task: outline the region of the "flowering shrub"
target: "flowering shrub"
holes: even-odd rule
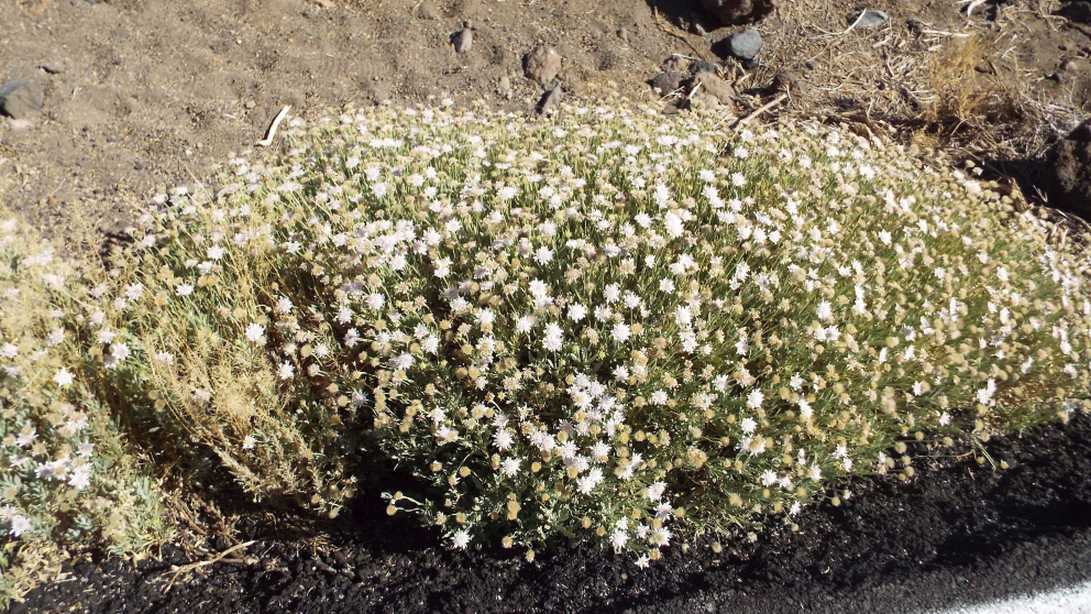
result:
[[[1080,408],[1089,386],[1091,292],[1083,275],[1088,257],[1047,238],[1051,227],[964,175],[936,169],[899,147],[809,123],[728,134],[718,119],[703,112],[665,118],[619,106],[566,109],[555,122],[442,109],[351,109],[313,124],[292,121],[286,151],[275,158],[231,159],[215,192],[197,185],[157,197],[106,275],[93,285],[77,319],[89,372],[99,379],[105,404],[143,431],[162,458],[197,471],[207,486],[226,476],[257,500],[287,500],[334,514],[378,461],[391,462],[418,478],[414,491],[385,493],[389,513],[415,513],[456,548],[483,539],[530,548],[555,535],[589,534],[645,565],[681,534],[729,532],[763,518],[791,519],[835,478],[860,471],[914,475],[906,439],[979,438]]]
[[[52,571],[68,549],[103,544],[117,554],[139,553],[167,537],[157,485],[140,470],[95,390],[95,374],[87,372],[82,343],[71,323],[89,300],[79,271],[53,254],[50,244],[35,240],[11,218],[0,220],[0,532],[0,604],[22,593],[41,576]]]

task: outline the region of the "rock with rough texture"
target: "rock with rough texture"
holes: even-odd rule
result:
[[[709,72],[715,74],[719,74],[719,69],[717,65],[703,60],[699,60],[689,64],[689,74],[696,75],[703,72]]]
[[[882,10],[870,9],[865,9],[852,20],[856,28],[875,28],[887,24],[890,20],[889,14]]]
[[[728,40],[728,47],[731,54],[735,57],[747,62],[753,61],[760,52],[763,45],[763,41],[760,33],[756,30],[748,28],[748,29],[732,34]]]
[[[692,90],[695,90],[695,95],[711,98],[722,104],[733,104],[736,93],[732,85],[722,78],[715,74],[707,72],[702,72],[693,77],[692,84]]]
[[[772,12],[775,7],[773,0],[701,0],[701,4],[705,11],[725,25],[739,25],[758,21]]]
[[[1047,154],[1045,160],[1045,187],[1050,205],[1073,212],[1091,221],[1091,119],[1088,119],[1064,139],[1055,144]]]
[[[42,109],[44,102],[44,95],[40,87],[32,81],[20,80],[13,80],[0,85],[0,113],[14,119],[22,119],[34,116]]]
[[[454,48],[457,53],[466,53],[472,48],[473,40],[473,29],[471,23],[467,21],[463,25],[463,29],[456,32],[451,35],[451,42]]]
[[[523,56],[523,67],[525,76],[548,89],[556,80],[561,68],[562,59],[559,53],[551,47],[544,45],[539,45]]]
[[[439,19],[440,14],[435,4],[432,0],[424,0],[417,6],[417,16],[422,19],[432,20]]]
[[[536,112],[541,115],[550,115],[554,113],[562,100],[563,92],[559,85],[546,91],[541,97],[536,106]]]
[[[680,88],[685,77],[681,72],[667,70],[659,73],[649,81],[649,84],[663,96]]]

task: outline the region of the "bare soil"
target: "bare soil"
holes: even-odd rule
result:
[[[1016,160],[1037,154],[1091,111],[1091,26],[1057,14],[1071,0],[1013,0],[987,3],[973,16],[962,15],[955,0],[878,0],[870,5],[888,11],[892,20],[881,28],[848,30],[858,8],[837,0],[785,0],[757,27],[766,42],[756,64],[747,68],[718,56],[724,38],[739,27],[720,28],[694,11],[695,0],[176,0],[8,0],[0,8],[0,79],[31,79],[46,92],[44,109],[28,122],[0,119],[0,199],[57,235],[89,224],[99,233],[122,228],[151,192],[206,176],[211,166],[257,141],[281,105],[292,105],[294,114],[311,115],[349,101],[409,104],[449,95],[462,105],[478,99],[493,107],[531,110],[541,95],[540,87],[522,76],[521,56],[540,41],[555,46],[564,58],[561,79],[566,96],[590,97],[610,90],[644,102],[659,98],[646,83],[672,53],[714,61],[742,94],[724,113],[746,113],[767,101],[766,90],[777,74],[791,75],[792,99],[769,112],[865,121],[984,159]],[[982,40],[983,54],[971,58],[971,76],[970,109],[953,117],[941,107],[958,95],[934,78],[935,67],[949,63],[951,46],[970,37]],[[456,53],[449,36],[471,20],[474,44],[466,53]]]

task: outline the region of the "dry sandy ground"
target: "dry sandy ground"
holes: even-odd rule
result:
[[[656,95],[645,83],[672,52],[720,62],[715,52],[734,28],[717,28],[691,11],[691,0],[0,0],[0,79],[31,79],[45,91],[44,110],[27,124],[0,118],[0,201],[63,237],[76,227],[91,226],[92,233],[118,230],[152,191],[207,176],[211,166],[258,140],[281,104],[305,115],[350,101],[412,103],[449,95],[462,104],[479,99],[494,107],[532,109],[542,90],[522,76],[521,56],[540,41],[555,46],[564,58],[561,79],[569,96],[592,96],[610,89],[639,100],[656,101]],[[759,65],[745,69],[728,60],[724,72],[742,94],[733,113],[746,113],[769,99],[761,90],[779,71],[793,74],[797,84],[791,100],[771,112],[853,119],[964,148],[978,156],[1002,158],[1033,154],[1091,110],[1091,29],[1054,14],[1065,0],[1005,0],[995,14],[988,3],[972,17],[960,13],[957,0],[877,0],[869,5],[889,11],[890,23],[877,29],[846,31],[857,7],[841,0],[791,0],[757,26],[766,39]],[[984,55],[972,58],[953,81],[985,92],[985,100],[965,118],[947,118],[930,128],[923,119],[932,108],[961,95],[934,79],[935,69],[951,63],[950,49],[969,38],[981,41]],[[456,54],[448,38],[469,19],[476,30],[472,49]]]

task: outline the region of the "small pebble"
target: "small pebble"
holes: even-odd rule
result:
[[[884,25],[889,22],[890,18],[888,14],[884,11],[875,9],[864,9],[853,21],[857,28],[875,28]]]
[[[554,112],[562,99],[563,93],[560,86],[555,86],[544,93],[537,104],[536,111],[539,115],[549,115]]]
[[[40,87],[31,81],[21,80],[12,80],[0,85],[0,113],[14,119],[24,119],[34,115],[42,109],[44,102],[44,96]]]
[[[729,38],[729,49],[732,55],[747,62],[753,61],[763,48],[763,41],[761,35],[757,30],[751,29],[747,29],[733,34]]]
[[[423,0],[417,10],[417,16],[422,19],[433,20],[438,19],[440,16],[439,12],[435,4],[432,0]]]
[[[681,85],[684,78],[684,74],[674,71],[664,71],[659,73],[652,78],[649,83],[655,89],[663,96],[678,89]]]

